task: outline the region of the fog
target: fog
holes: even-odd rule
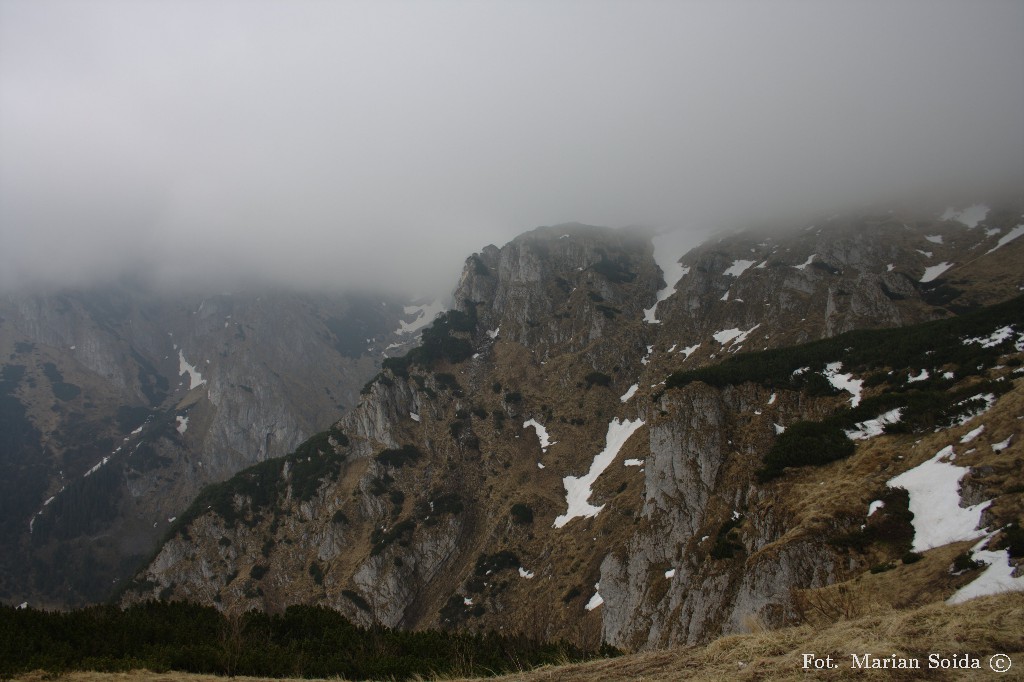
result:
[[[1024,189],[1024,3],[1016,2],[519,2],[435,0],[428,2],[227,1],[0,0],[0,285],[79,284],[129,273],[171,285],[258,279],[304,287],[384,287],[421,293],[450,291],[467,254],[539,225],[571,221],[614,226],[637,224],[702,233],[755,219],[922,192],[964,200],[993,189]]]

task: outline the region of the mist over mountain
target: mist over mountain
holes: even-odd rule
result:
[[[628,652],[705,643],[723,635],[800,625],[826,629],[858,616],[901,613],[1024,588],[1024,41],[1024,3],[994,0],[640,2],[267,1],[0,0],[0,630],[36,610],[104,603],[111,618],[152,601],[197,603],[225,627],[311,612],[374,632],[424,630],[451,638],[493,632],[542,643]],[[11,639],[0,675],[56,665]],[[972,646],[1003,644],[966,611]],[[89,666],[118,666],[89,652]]]
[[[0,287],[48,283],[79,285],[128,272],[171,286],[201,282],[229,288],[251,279],[306,288],[386,287],[419,292],[449,291],[464,255],[486,243],[502,244],[526,228],[574,220],[603,225],[643,224],[700,231],[921,192],[948,200],[951,188],[976,201],[978,191],[1019,191],[1024,175],[1023,6],[1012,2],[931,2],[621,3],[297,2],[130,3],[3,0],[0,8]]]

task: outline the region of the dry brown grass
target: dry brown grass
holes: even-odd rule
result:
[[[961,305],[969,303],[988,305],[1010,299],[1019,294],[1017,283],[1020,273],[1020,264],[1024,249],[1024,243],[1011,242],[990,254],[980,250],[976,257],[962,264],[954,271],[950,272],[949,276],[958,280],[969,280],[971,284],[969,290],[955,302]],[[1012,221],[1003,229],[1012,229]]]
[[[835,680],[850,679],[905,680],[1019,680],[1024,678],[1024,594],[1018,593],[978,599],[956,606],[933,604],[915,609],[877,613],[824,626],[809,625],[721,638],[707,646],[653,651],[587,663],[544,667],[528,672],[493,678],[497,682],[608,682],[620,680],[641,680],[652,682],[684,680]],[[34,682],[224,682],[217,676],[134,671],[127,673],[74,673],[56,676],[33,672],[14,679]],[[923,669],[914,671],[870,671],[850,669],[850,653],[869,653],[882,657],[894,654],[920,659]],[[928,670],[928,654],[968,654],[981,660],[982,670]],[[805,653],[831,657],[841,667],[828,671],[803,671],[801,654]],[[1012,658],[1012,669],[998,676],[988,668],[989,658],[999,652]],[[238,682],[268,679],[237,677]],[[447,678],[453,682],[469,682],[467,678]]]
[[[981,599],[951,608],[942,604],[843,621],[828,627],[805,626],[722,638],[705,647],[652,651],[609,660],[562,666],[549,666],[526,673],[494,678],[503,681],[599,682],[617,680],[643,680],[651,682],[675,680],[749,680],[926,679],[942,680],[991,679],[994,674],[988,667],[989,656],[1002,652],[1012,657],[1013,668],[997,679],[1024,679],[1024,594],[1011,594]],[[903,672],[850,670],[850,653],[897,654],[921,658],[923,670]],[[927,670],[928,653],[947,655],[968,653],[981,659],[982,671]],[[827,672],[803,671],[802,654],[831,655],[841,668]]]
[[[872,615],[884,615],[898,610],[918,607],[945,600],[961,587],[977,577],[977,573],[971,572],[960,575],[952,575],[949,570],[956,556],[971,547],[976,541],[966,541],[928,550],[918,562],[907,565],[895,560],[893,570],[875,574],[864,572],[847,581],[816,589],[796,591],[794,601],[802,615],[800,623],[816,625],[829,624],[841,618],[857,618]]]
[[[1020,491],[1021,454],[1024,450],[1024,420],[1018,419],[1024,412],[1024,382],[1009,370],[992,371],[991,377],[1004,375],[1014,382],[1013,389],[999,398],[995,406],[982,417],[974,419],[963,425],[922,435],[883,435],[858,443],[856,453],[849,458],[825,466],[789,471],[786,479],[778,484],[777,499],[766,499],[761,504],[778,507],[782,503],[787,513],[787,533],[758,552],[770,554],[795,539],[830,531],[836,518],[864,517],[869,503],[887,488],[887,480],[929,459],[945,446],[955,445],[958,466],[968,466],[985,473],[972,479],[984,490],[984,499],[993,499],[989,523],[993,528],[1024,518],[1024,495]],[[967,445],[960,444],[960,437],[983,423],[985,431]],[[1013,435],[1009,449],[994,453],[991,445]],[[882,554],[870,558],[872,562],[882,560]]]

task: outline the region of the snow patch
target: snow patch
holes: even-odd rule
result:
[[[780,435],[786,431],[786,427],[783,426],[777,423],[773,423],[774,430],[776,435]]]
[[[966,338],[962,340],[963,345],[974,344],[979,344],[984,348],[989,348],[997,346],[1008,340],[1013,338],[1014,331],[1012,326],[1005,326],[994,331],[987,337],[982,337]]]
[[[664,575],[666,579],[670,579],[675,577],[676,573],[676,569],[673,568],[666,571]]]
[[[897,408],[886,412],[873,419],[863,421],[855,424],[853,430],[843,430],[851,440],[863,440],[878,436],[884,433],[884,427],[888,424],[897,423],[901,417],[902,408]]]
[[[549,439],[549,435],[545,427],[534,419],[532,418],[523,424],[524,429],[532,426],[535,430],[538,437],[542,452],[546,452],[549,446],[553,444]]]
[[[414,316],[411,322],[400,321],[400,326],[394,333],[401,335],[413,334],[418,332],[433,322],[436,317],[441,313],[445,311],[446,307],[438,298],[428,303],[423,305],[404,306],[403,311],[406,316]]]
[[[776,393],[772,393],[769,398],[767,402],[767,405],[771,405],[775,403],[777,397]]]
[[[919,281],[921,283],[927,283],[934,280],[956,263],[943,262],[938,265],[927,267],[923,275]]]
[[[518,571],[520,576],[525,579],[530,579],[534,578],[535,574],[534,573],[523,568],[524,567],[519,567]]]
[[[176,429],[179,434],[183,434],[187,431],[189,418],[186,416],[180,416],[180,415],[176,417],[177,424]]]
[[[817,254],[812,254],[803,264],[794,266],[792,266],[796,269],[801,270],[805,270],[808,266],[812,264],[813,261]]]
[[[641,364],[645,365],[649,364],[651,355],[652,355],[654,347],[652,344],[646,347],[647,354],[640,360]]]
[[[915,515],[911,521],[915,531],[912,550],[918,552],[960,541],[982,537],[985,533],[977,528],[981,520],[982,512],[991,504],[991,500],[967,507],[960,507],[960,480],[969,472],[969,468],[956,466],[947,461],[955,457],[953,446],[947,446],[937,452],[934,457],[890,480],[887,485],[892,488],[903,487],[910,494],[909,509]]]
[[[986,252],[986,254],[991,253],[1024,234],[1024,224],[1022,224],[1017,226],[999,240],[996,246]]]
[[[873,515],[877,511],[885,506],[883,500],[875,500],[870,503],[867,515],[869,517]]]
[[[974,559],[988,564],[986,570],[974,580],[960,589],[947,600],[947,604],[958,604],[973,598],[1013,591],[1024,591],[1024,574],[1014,577],[1015,567],[1011,564],[1008,550],[980,550],[980,547],[988,540],[982,541],[972,549]]]
[[[493,330],[488,330],[486,333],[489,338],[493,340],[497,338],[500,332],[500,325],[499,327]]]
[[[420,422],[421,420],[420,415],[416,413],[410,411],[409,415],[412,420],[416,422]]]
[[[699,348],[701,344],[699,342],[698,344],[681,349],[679,352],[684,354],[684,360],[686,359]]]
[[[644,461],[640,459],[631,459],[633,458],[624,460],[624,466],[643,466]]]
[[[188,374],[189,378],[189,390],[194,389],[206,383],[198,370],[186,360],[182,350],[179,350],[179,376]]]
[[[730,267],[723,272],[723,275],[737,277],[741,276],[743,272],[755,264],[756,261],[750,260],[735,260]]]
[[[960,440],[960,444],[966,444],[973,440],[985,430],[985,426],[982,425],[966,433]]]
[[[592,493],[591,486],[616,457],[622,447],[635,431],[645,424],[644,420],[620,420],[615,417],[608,425],[605,448],[595,457],[587,474],[583,477],[567,476],[562,479],[566,492],[567,512],[555,519],[553,527],[562,528],[571,520],[578,517],[594,517],[602,510],[604,505],[598,507],[590,504],[589,499]]]
[[[728,329],[719,331],[713,334],[713,338],[722,345],[729,343],[744,343],[750,333],[751,333],[760,326],[760,322],[749,329],[745,331],[735,328]]]
[[[658,235],[652,238],[653,258],[663,273],[666,287],[656,292],[656,301],[652,306],[644,311],[644,319],[646,323],[657,324],[661,322],[657,318],[656,311],[658,304],[674,294],[679,281],[690,272],[690,268],[679,263],[678,258],[688,250],[691,245],[692,236],[686,230],[678,230]]]
[[[983,204],[975,204],[959,212],[949,207],[938,219],[945,221],[954,220],[961,223],[970,229],[975,228],[988,215],[989,207]]]
[[[622,403],[628,402],[635,394],[640,384],[636,383],[631,385],[629,389],[619,398]]]
[[[911,383],[923,381],[929,379],[930,375],[927,369],[921,369],[919,374],[915,376],[915,375],[908,376],[907,383]]]
[[[605,602],[599,592],[600,591],[595,591],[595,594],[593,595],[585,606],[586,611],[591,611],[602,605]],[[595,583],[595,590],[600,590],[599,589],[599,583]]]
[[[970,412],[963,415],[957,419],[954,425],[961,425],[966,423],[974,418],[983,414],[989,410],[993,406],[996,401],[996,396],[992,393],[986,393],[977,395],[958,402],[957,405],[962,405],[968,402],[980,399],[984,402],[984,405]]]
[[[991,444],[991,447],[994,452],[1000,452],[1006,449],[1010,446],[1013,436],[1011,435],[1003,441],[996,443]]]
[[[844,390],[848,392],[852,395],[851,402],[851,407],[856,407],[860,404],[863,380],[853,379],[851,374],[840,374],[839,371],[842,366],[842,362],[834,362],[828,364],[823,375],[830,383],[834,387],[839,390]]]
[[[104,456],[102,460],[84,473],[83,477],[87,477],[94,473],[104,466],[110,460],[110,456]]]
[[[943,244],[943,237],[940,235],[926,235],[925,238],[928,241],[937,244]]]

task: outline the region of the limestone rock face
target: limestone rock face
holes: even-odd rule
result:
[[[399,627],[407,624],[410,609],[417,601],[417,592],[422,584],[429,584],[456,550],[456,545],[460,536],[458,520],[449,519],[442,526],[432,529],[411,546],[409,551],[402,554],[402,565],[396,565],[393,559],[387,561],[381,554],[361,564],[352,579],[360,593],[367,595],[378,623],[391,627]]]
[[[395,448],[399,446],[404,433],[400,425],[414,423],[420,416],[421,411],[426,416],[433,416],[432,404],[406,382],[384,382],[379,381],[369,384],[362,400],[353,410],[346,422],[346,431],[356,437],[352,452],[358,456],[369,457],[384,448]]]
[[[103,599],[127,577],[206,484],[224,480],[252,464],[289,453],[306,438],[329,425],[358,400],[360,387],[372,376],[403,315],[401,301],[361,296],[328,296],[273,292],[206,295],[157,293],[140,286],[113,286],[84,291],[10,294],[0,300],[0,353],[4,359],[5,397],[19,416],[10,431],[35,435],[7,444],[0,460],[6,502],[0,536],[0,600],[44,606],[69,606]]]
[[[752,480],[763,451],[765,422],[792,419],[794,405],[777,397],[770,406],[764,392],[752,388],[717,390],[702,384],[693,384],[662,397],[658,416],[650,424],[649,453],[645,460],[643,524],[629,536],[624,549],[611,552],[601,564],[600,585],[605,602],[602,623],[605,640],[619,647],[634,649],[703,641],[722,632],[741,632],[750,619],[784,623],[790,590],[820,584],[834,561],[830,548],[813,542],[784,544],[783,563],[778,557],[755,559],[759,551],[783,536],[787,524],[764,509],[765,501]],[[798,410],[814,410],[807,404]]]
[[[678,526],[678,532],[692,536],[700,526],[710,497],[718,489],[719,477],[728,453],[726,410],[719,392],[704,386],[692,386],[686,391],[686,395],[667,399],[665,406],[675,418],[654,420],[650,426],[650,453],[645,462],[645,498],[643,513],[645,517],[671,518],[673,527]]]
[[[474,304],[482,325],[489,330],[497,330],[501,338],[519,343],[537,353],[548,354],[579,350],[596,340],[617,318],[636,319],[645,305],[650,305],[661,276],[652,260],[650,241],[630,233],[572,224],[550,228],[540,228],[519,237],[500,249],[489,247],[470,258],[454,294],[457,304]]]
[[[736,233],[678,255],[685,273],[678,282],[663,282],[649,234],[572,225],[541,228],[470,256],[455,290],[456,313],[439,320],[418,356],[388,364],[332,432],[335,444],[235,477],[207,509],[193,509],[123,599],[202,597],[224,609],[279,609],[296,602],[330,605],[363,625],[499,630],[594,645],[602,641],[629,650],[706,641],[721,634],[792,621],[794,592],[858,576],[888,550],[850,550],[871,502],[895,472],[909,466],[888,446],[859,447],[851,460],[787,473],[781,480],[764,481],[757,474],[778,435],[799,421],[818,421],[851,403],[850,396],[823,380],[815,391],[780,383],[691,383],[674,387],[672,374],[717,364],[731,356],[827,338],[851,329],[899,326],[947,317],[1016,295],[1006,281],[1023,283],[1021,240],[990,251],[1018,214],[993,211],[990,222],[974,230],[925,215],[842,216],[785,231]],[[644,317],[666,285],[674,292],[656,306],[654,323]],[[939,263],[951,263],[947,278],[928,278]],[[990,483],[972,499],[993,495]],[[266,481],[272,495],[251,484]]]

